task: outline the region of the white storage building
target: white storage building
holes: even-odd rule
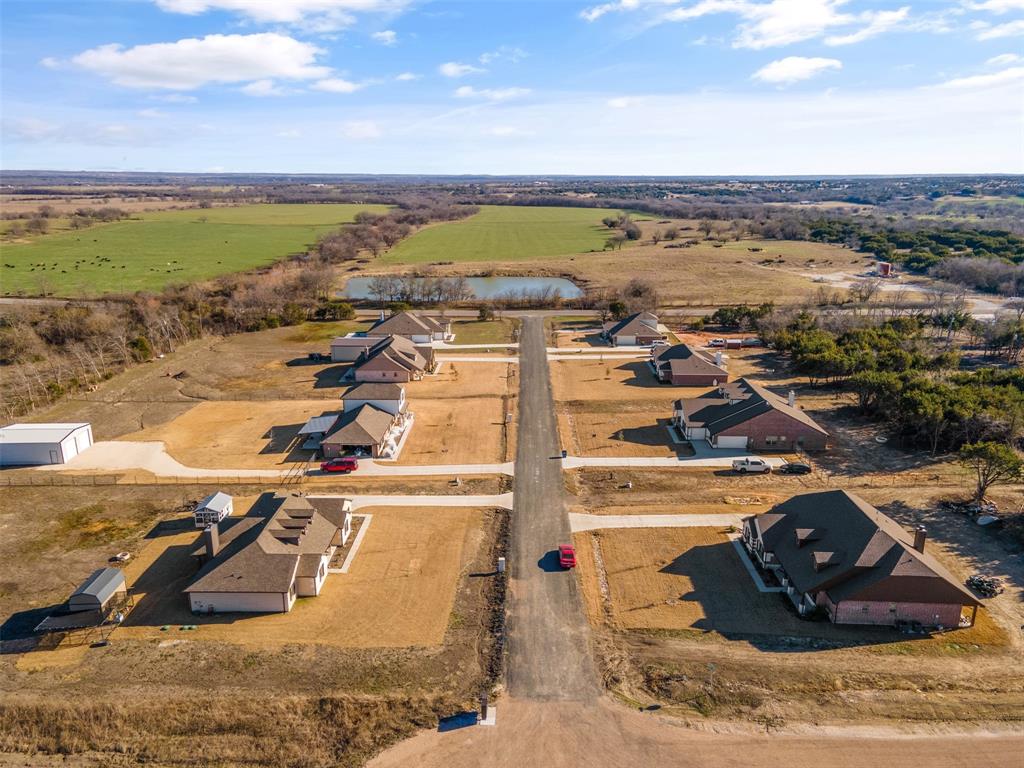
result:
[[[198,503],[193,513],[195,527],[204,528],[208,525],[218,523],[227,517],[233,514],[233,500],[231,496],[220,491],[211,494]]]
[[[93,445],[93,437],[90,423],[26,423],[9,425],[0,429],[0,466],[30,466],[60,464],[66,463]]]

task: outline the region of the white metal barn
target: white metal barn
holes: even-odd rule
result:
[[[0,429],[0,466],[24,466],[64,464],[93,445],[93,437],[90,423],[27,423],[10,425]]]

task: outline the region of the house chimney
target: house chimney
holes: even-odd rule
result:
[[[790,390],[788,394],[788,403],[790,407],[795,407],[796,403],[796,395],[794,390]]]
[[[926,528],[922,525],[918,525],[914,531],[914,549],[922,553],[924,552],[927,535]]]
[[[214,559],[220,551],[219,530],[217,523],[213,523],[204,528],[203,536],[206,553],[206,558],[210,560]]]
[[[715,364],[720,367],[722,366],[723,362],[723,354],[720,350],[715,353]]]

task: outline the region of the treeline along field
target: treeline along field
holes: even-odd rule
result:
[[[65,296],[127,293],[142,290],[158,290],[169,284],[193,282],[272,263],[291,254],[305,250],[321,235],[353,220],[359,211],[385,212],[387,205],[340,204],[307,205],[297,204],[257,204],[234,207],[147,212],[135,219],[97,226],[84,230],[44,236],[25,244],[4,244],[0,261],[0,293],[7,295],[48,293]]]
[[[382,258],[384,263],[404,264],[418,264],[438,262],[514,261],[574,254],[603,249],[610,232],[602,223],[603,217],[620,215],[621,211],[601,208],[506,206],[484,206],[474,216],[460,221],[440,224],[424,229],[400,243]]]

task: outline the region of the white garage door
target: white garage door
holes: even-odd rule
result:
[[[717,448],[726,448],[745,449],[747,448],[748,438],[745,436],[729,436],[721,435],[717,437],[716,444]]]

